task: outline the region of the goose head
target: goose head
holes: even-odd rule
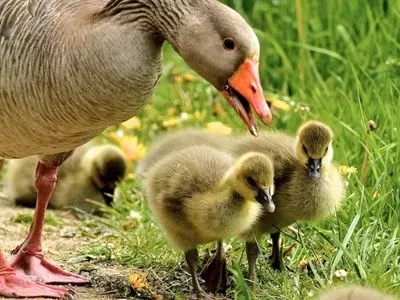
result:
[[[296,156],[300,163],[304,165],[308,170],[309,176],[313,178],[319,178],[324,167],[330,164],[333,158],[333,149],[332,145],[333,135],[332,130],[326,125],[317,121],[308,121],[299,128],[296,138],[295,150]]]
[[[274,193],[274,170],[272,161],[266,156],[260,153],[250,152],[240,157],[232,168],[228,172],[225,177],[225,181],[230,185],[231,189],[241,195],[244,199],[253,200],[259,202],[267,211],[271,213],[275,211],[275,206],[272,197]]]
[[[192,1],[196,6],[188,21],[183,24],[172,44],[176,50],[194,70],[213,85],[216,89],[220,91],[244,122],[253,135],[257,135],[257,129],[252,110],[267,124],[271,123],[272,115],[265,99],[260,81],[258,68],[259,62],[260,46],[256,34],[241,16],[229,7],[214,1]]]

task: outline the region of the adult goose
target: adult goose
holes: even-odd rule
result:
[[[34,219],[29,234],[24,242],[17,248],[15,258],[9,263],[0,251],[0,295],[8,297],[33,297],[37,296],[60,297],[69,293],[66,288],[50,286],[44,283],[86,283],[87,278],[64,271],[47,260],[43,254],[41,241],[44,216],[51,195],[56,185],[58,168],[71,154],[73,149],[90,140],[109,126],[123,121],[133,116],[151,97],[160,77],[162,62],[162,43],[167,40],[193,69],[221,91],[243,120],[252,133],[257,134],[252,109],[266,123],[271,122],[271,113],[265,102],[258,74],[259,44],[254,31],[237,13],[214,0],[1,0],[0,8],[0,156],[8,158],[19,158],[36,154],[40,158],[36,171],[35,185],[38,193]]]

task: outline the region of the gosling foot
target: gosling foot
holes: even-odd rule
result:
[[[193,290],[192,297],[189,298],[194,300],[196,299],[199,300],[211,300],[216,298],[211,295],[207,294],[204,290],[200,289],[202,290]]]
[[[218,245],[217,250],[207,263],[203,269],[201,273],[201,277],[205,282],[207,286],[208,291],[214,293],[220,293],[225,295],[227,290],[227,265],[226,260],[223,249],[222,243]]]

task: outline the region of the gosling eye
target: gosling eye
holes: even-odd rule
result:
[[[308,155],[308,151],[304,144],[302,145],[302,149],[306,155]]]
[[[250,177],[252,176],[247,176],[249,177],[246,177],[246,180],[249,185],[253,188],[257,189],[258,187],[257,183],[254,178]]]
[[[223,46],[225,50],[231,51],[235,49],[236,45],[236,44],[233,38],[225,38],[223,42]]]
[[[324,157],[326,155],[328,151],[328,147],[327,146],[324,152]]]

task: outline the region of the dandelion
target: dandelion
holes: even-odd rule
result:
[[[185,121],[190,119],[192,117],[186,112],[182,112],[179,117],[180,122],[181,121]]]
[[[344,166],[339,166],[338,169],[339,173],[344,176],[346,175],[353,174],[357,172],[357,168],[356,168],[352,166],[346,166],[342,165]]]
[[[285,101],[281,100],[276,96],[271,96],[273,97],[269,97],[269,99],[271,103],[271,108],[278,110],[286,111],[290,111],[291,109],[291,105]]]
[[[168,119],[164,121],[162,122],[164,123],[162,123],[165,128],[172,127],[176,126],[178,123],[178,119],[176,118],[170,118],[172,119]]]
[[[139,118],[135,116],[134,117],[122,123],[122,126],[127,129],[137,129],[141,127],[141,122]]]
[[[140,159],[145,155],[146,151],[146,147],[142,144],[138,142],[138,138],[135,136],[123,136],[119,141],[121,148],[125,155],[128,161],[136,161]]]
[[[336,270],[334,274],[334,276],[338,278],[343,280],[344,279],[346,278],[348,274],[347,271],[346,271],[342,269],[338,270]]]
[[[181,74],[175,75],[171,78],[177,83],[189,83],[194,82],[196,81],[196,77],[193,75],[189,73],[185,73]]]
[[[230,135],[232,131],[232,129],[221,122],[209,122],[207,125],[207,130],[210,132],[220,135]]]

